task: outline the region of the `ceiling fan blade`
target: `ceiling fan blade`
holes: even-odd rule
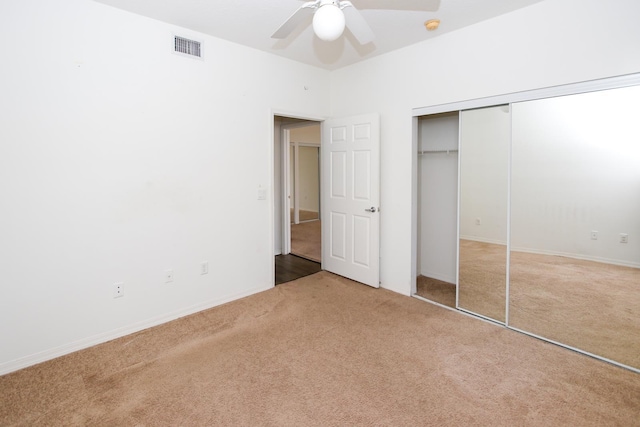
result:
[[[272,34],[271,38],[280,39],[284,39],[295,30],[297,26],[301,24],[307,17],[313,15],[317,5],[317,1],[310,1],[305,3],[301,6]]]
[[[350,1],[340,1],[340,6],[345,16],[346,21],[346,25],[361,45],[369,43],[374,40],[375,36],[372,30],[358,10],[354,7]]]

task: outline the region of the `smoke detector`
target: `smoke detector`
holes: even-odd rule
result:
[[[432,31],[436,30],[439,26],[440,24],[440,20],[438,19],[433,19],[426,21],[424,24],[426,28],[428,31]]]

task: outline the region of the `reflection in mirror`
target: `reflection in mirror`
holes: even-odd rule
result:
[[[509,145],[510,141],[510,115],[508,106],[498,106],[461,112],[460,131],[460,232],[459,252],[458,303],[459,308],[502,322],[506,320],[507,210]]]
[[[319,219],[320,203],[319,150],[319,146],[314,146],[292,143],[291,145],[290,166],[289,170],[290,176],[290,184],[291,223],[296,224]]]
[[[509,326],[636,368],[640,368],[640,123],[640,87],[625,88],[519,103],[512,106],[513,131],[512,152],[510,289]]]
[[[319,147],[315,146],[308,146],[300,145],[298,155],[298,179],[295,181],[298,185],[298,189],[294,194],[298,197],[299,215],[299,221],[301,222],[319,219],[320,205],[319,207],[320,193],[319,164]]]

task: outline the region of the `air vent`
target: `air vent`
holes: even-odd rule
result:
[[[201,43],[197,41],[192,40],[177,36],[174,36],[174,50],[175,52],[197,57],[200,58],[202,57],[201,52]]]

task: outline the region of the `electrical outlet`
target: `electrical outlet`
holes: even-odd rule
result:
[[[621,233],[620,236],[620,243],[628,243],[628,234]]]
[[[113,288],[113,297],[116,298],[123,297],[124,295],[124,283],[120,282],[116,283],[114,283]]]
[[[481,225],[481,218],[477,217],[479,218],[476,218],[475,223],[477,225]]]
[[[591,231],[591,240],[597,240],[598,238],[598,231]]]
[[[203,275],[208,274],[209,270],[209,263],[206,261],[205,261],[201,263],[201,275]]]
[[[165,270],[165,283],[168,283],[173,282],[174,278],[174,274],[172,269],[167,269],[169,270]]]

